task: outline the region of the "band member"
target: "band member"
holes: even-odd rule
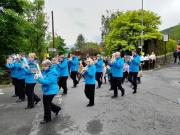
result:
[[[124,60],[122,57],[121,59],[120,52],[116,52],[115,54],[115,58],[114,63],[113,61],[111,68],[112,66],[112,78],[113,76],[112,80],[113,84],[112,82],[113,87],[112,87],[114,91],[114,96],[113,94],[112,98],[116,98],[118,95],[118,88],[120,89],[122,94],[120,95],[123,96],[124,96],[125,92],[124,88],[121,86],[121,84],[123,76],[123,70]]]
[[[112,63],[114,63],[115,57],[115,52],[114,54],[113,52],[112,57],[109,63],[110,67],[110,73],[109,77],[110,85],[110,89],[108,90],[113,90],[113,88],[111,87],[113,87],[112,83],[113,83],[112,70]]]
[[[17,81],[17,72],[18,72],[14,65],[15,60],[14,56],[16,55],[11,55],[13,56],[9,56],[9,58],[7,60],[6,66],[9,70],[10,69],[11,74],[10,74],[12,78],[12,85],[13,83],[15,90],[15,94],[11,97],[17,97],[18,96]]]
[[[100,88],[102,84],[103,68],[103,64],[104,64],[103,60],[99,54],[97,56],[97,60],[95,61],[96,71],[96,79],[98,83],[97,89],[98,88]]]
[[[25,72],[23,68],[23,62],[22,57],[21,55],[17,55],[16,60],[14,63],[14,68],[16,68],[17,72],[16,76],[17,74],[17,85],[19,99],[15,102],[23,102],[25,99]]]
[[[85,94],[86,96],[89,100],[89,104],[86,106],[89,107],[94,105],[95,86],[95,81],[96,83],[95,76],[96,70],[93,60],[90,58],[88,58],[86,62],[87,62],[87,66],[84,68],[83,75],[85,79]]]
[[[50,60],[46,60],[42,62],[43,69],[42,76],[42,77],[35,75],[35,79],[41,84],[42,84],[43,97],[44,113],[44,119],[39,123],[43,124],[47,123],[51,121],[51,111],[53,111],[57,116],[61,108],[53,103],[52,102],[52,101],[54,97],[58,92],[59,88],[57,83],[58,75],[57,71],[52,66],[52,64]]]
[[[130,64],[130,70],[129,77],[129,81],[132,83],[134,91],[133,92],[134,95],[137,91],[137,76],[139,71],[140,63],[140,57],[137,53],[136,50],[133,50],[132,53],[132,57],[129,64]]]
[[[27,62],[25,62],[23,66],[25,67],[23,68],[25,72],[25,84],[26,84],[25,88],[25,92],[27,96],[28,101],[27,102],[27,107],[24,109],[32,109],[36,103],[37,104],[41,99],[34,93],[34,88],[36,84],[36,79],[35,81],[34,76],[37,71],[37,61],[35,60],[36,56],[36,54],[34,53],[29,53],[29,58]],[[23,59],[26,61],[26,58]]]
[[[62,86],[63,90],[63,93],[61,94],[66,95],[67,93],[67,81],[69,73],[68,68],[68,59],[63,55],[62,54],[59,58],[59,64],[57,65],[59,72],[60,70],[60,75],[58,83],[60,89]]]
[[[71,77],[73,81],[74,86],[71,88],[75,88],[76,87],[78,83],[77,78],[78,70],[79,66],[79,62],[78,57],[74,54],[71,55],[73,56],[69,59],[70,65]]]

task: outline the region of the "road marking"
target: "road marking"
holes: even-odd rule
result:
[[[0,91],[0,95],[2,95],[6,93],[1,93]]]
[[[35,118],[32,123],[32,125],[33,125],[29,134],[30,135],[38,135],[38,133],[40,130],[40,121],[39,117],[40,115],[40,111],[38,111],[38,112],[35,117]]]

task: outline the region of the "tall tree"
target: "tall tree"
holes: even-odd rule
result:
[[[150,11],[147,11],[143,10],[144,25],[142,27],[141,23],[142,15],[142,10],[133,10],[135,11],[131,11],[123,12],[116,17],[116,18],[111,20],[110,23],[110,32],[106,35],[105,40],[106,47],[110,54],[113,51],[120,49],[126,50],[130,50],[138,47],[138,44],[141,38],[145,39],[143,40],[154,39],[159,39],[163,36],[162,35],[158,30],[158,26],[160,23],[160,17],[154,13]],[[141,31],[143,28],[144,34],[142,38],[141,34]]]
[[[102,15],[101,18],[101,38],[103,42],[106,36],[107,36],[111,29],[110,28],[110,22],[114,19],[123,12],[118,11],[114,12],[112,12],[108,10],[107,9],[105,15]]]
[[[75,46],[75,48],[81,50],[81,49],[85,44],[85,39],[83,35],[81,34],[79,34],[76,41]]]

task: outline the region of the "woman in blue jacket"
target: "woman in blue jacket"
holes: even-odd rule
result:
[[[132,84],[133,85],[133,89],[134,89],[133,93],[134,95],[137,91],[137,76],[139,71],[140,61],[140,57],[137,53],[135,49],[133,52],[132,50],[132,58],[130,62],[129,63],[130,67],[129,80]]]
[[[17,69],[15,68],[13,63],[16,61],[14,60],[13,56],[9,56],[9,58],[7,60],[6,67],[10,70],[11,74],[10,73],[12,80],[12,84],[14,85],[15,89],[15,94],[11,97],[17,97],[18,95],[17,82],[17,74],[16,76],[17,72]]]
[[[57,82],[58,76],[58,74],[56,70],[52,66],[52,64],[50,60],[46,60],[42,62],[43,69],[42,76],[43,77],[41,77],[37,75],[35,77],[40,84],[42,84],[43,97],[44,113],[44,119],[39,123],[44,124],[51,121],[51,111],[53,111],[57,116],[61,108],[53,103],[52,102],[53,99],[56,94],[58,94],[58,90],[59,90]]]
[[[86,62],[87,62],[87,65],[84,70],[83,73],[85,80],[85,94],[86,96],[89,100],[89,104],[86,106],[89,107],[94,105],[95,86],[95,82],[96,82],[95,76],[96,72],[96,68],[94,64],[94,61],[90,58],[88,58]]]
[[[36,103],[37,104],[40,100],[40,99],[34,92],[34,88],[36,84],[36,79],[35,81],[34,76],[37,70],[38,70],[37,67],[36,63],[38,62],[35,61],[36,55],[35,53],[29,53],[29,57],[28,62],[25,57],[24,60],[26,61],[23,66],[25,67],[23,68],[25,72],[25,84],[26,82],[25,92],[27,96],[28,99],[27,106],[25,109],[32,109]]]
[[[79,66],[79,61],[78,57],[74,54],[72,54],[72,56],[69,61],[70,65],[71,75],[72,81],[73,79],[73,84],[74,84],[72,88],[75,88],[76,87],[78,83],[77,78]]]
[[[103,60],[99,54],[97,56],[97,61],[95,62],[96,70],[96,79],[98,83],[97,89],[101,87],[102,83],[103,70],[103,66],[104,64]]]
[[[57,63],[57,67],[60,72],[60,75],[58,83],[60,89],[62,86],[63,90],[63,93],[61,94],[66,95],[67,93],[67,81],[69,73],[68,68],[68,62],[67,58],[63,55],[60,56],[60,61],[58,65]]]

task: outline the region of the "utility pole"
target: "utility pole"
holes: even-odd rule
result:
[[[53,48],[55,48],[55,44],[54,35],[54,18],[53,11],[51,11],[52,19],[52,32],[53,44]],[[54,56],[54,50],[53,52],[53,58]]]
[[[144,41],[143,37],[144,33],[143,29],[144,23],[144,10],[143,12],[144,8],[144,4],[143,0],[142,0],[142,4],[141,13],[142,14],[141,23],[142,28],[141,31],[141,52],[142,54],[142,50],[144,45]]]

